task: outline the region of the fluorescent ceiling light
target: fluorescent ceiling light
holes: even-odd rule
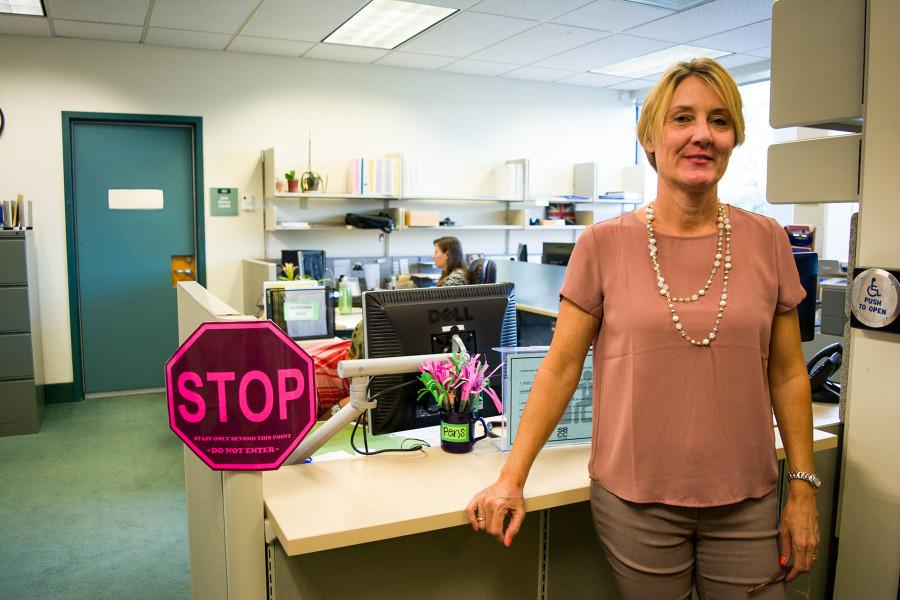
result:
[[[711,0],[627,0],[629,2],[662,8],[680,11],[690,9],[708,2]]]
[[[326,43],[392,49],[459,10],[396,0],[373,0],[322,41]]]
[[[616,63],[596,69],[590,71],[594,73],[624,77],[640,78],[663,72],[674,63],[699,57],[718,58],[732,53],[723,51],[685,45],[679,45],[655,52]]]
[[[23,15],[46,16],[43,5],[41,0],[0,0],[0,13],[5,13],[19,15]]]

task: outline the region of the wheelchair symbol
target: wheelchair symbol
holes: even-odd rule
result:
[[[876,284],[877,278],[873,277],[869,285],[866,290],[868,297],[880,297],[881,293]]]

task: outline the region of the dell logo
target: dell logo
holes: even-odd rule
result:
[[[440,310],[428,310],[428,317],[430,324],[443,323],[456,323],[464,321],[470,321],[474,318],[469,313],[468,307],[464,307],[460,308],[456,308]]]

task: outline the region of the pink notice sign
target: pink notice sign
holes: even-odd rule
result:
[[[312,358],[270,321],[246,322],[204,323],[187,339],[166,364],[166,382],[170,427],[198,457],[214,470],[276,470],[310,430],[316,421],[314,364]]]

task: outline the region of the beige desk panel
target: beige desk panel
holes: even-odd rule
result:
[[[455,456],[435,447],[417,453],[381,455],[284,467],[276,471],[263,473],[263,493],[267,516],[287,554],[291,556],[467,524],[465,506],[476,492],[494,482],[508,454],[499,452],[491,440],[476,443],[475,452]],[[535,462],[525,488],[526,510],[533,511],[589,500],[589,482],[587,468],[589,445],[544,448]],[[814,451],[837,447],[837,436],[814,430]],[[776,428],[776,455],[779,460],[785,458],[781,441]]]
[[[840,419],[839,415],[840,409],[838,404],[824,403],[816,403],[812,403],[813,423],[813,428],[829,427],[840,423]]]

